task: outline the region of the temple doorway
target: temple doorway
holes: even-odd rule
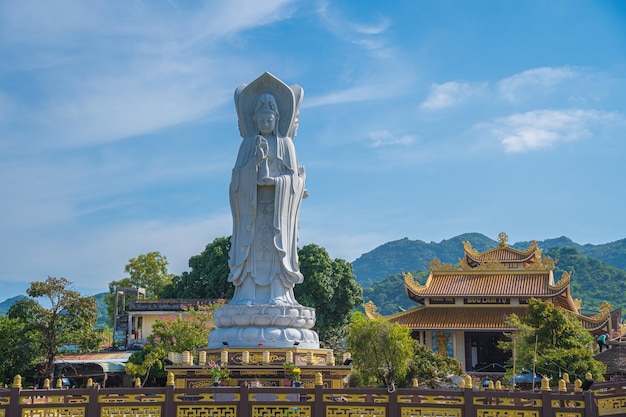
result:
[[[504,340],[504,333],[496,332],[465,332],[465,357],[466,371],[483,372],[505,372],[505,365],[507,360],[511,358],[511,353],[501,350],[498,346],[498,340]]]

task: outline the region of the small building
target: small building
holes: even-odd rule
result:
[[[55,377],[67,380],[68,386],[79,387],[85,387],[89,379],[103,387],[127,387],[132,386],[131,376],[126,374],[126,364],[132,352],[92,352],[94,353],[74,354],[64,354],[59,356],[55,361]]]
[[[553,274],[555,262],[548,257],[543,257],[534,240],[526,250],[518,250],[507,245],[508,236],[502,232],[499,236],[499,246],[483,252],[476,251],[469,242],[464,242],[464,253],[459,266],[445,264],[436,259],[429,263],[430,274],[424,286],[415,282],[411,274],[404,274],[406,295],[420,305],[414,308],[388,317],[390,321],[411,327],[413,337],[440,354],[458,359],[466,371],[481,372],[504,372],[504,365],[512,354],[498,349],[498,341],[504,339],[504,333],[514,330],[506,322],[506,318],[513,313],[521,317],[526,316],[529,299],[536,298],[551,302],[557,306],[576,315],[583,326],[592,334],[611,333],[611,317],[610,306],[604,302],[598,314],[590,316],[580,314],[581,301],[572,299],[570,288],[570,273],[564,273],[556,283]],[[375,307],[371,304],[366,307],[366,315],[375,315]]]
[[[206,306],[214,304],[219,300],[203,299],[145,299],[139,299],[131,300],[124,312],[128,324],[126,338],[127,342],[125,346],[129,349],[140,349],[146,343],[147,339],[152,333],[152,329],[156,321],[171,318],[183,318],[184,316],[192,314],[191,310],[197,309],[201,306]],[[210,326],[213,327],[212,317],[210,320]]]

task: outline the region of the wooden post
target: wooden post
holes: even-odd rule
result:
[[[315,400],[313,404],[313,416],[325,416],[325,407],[323,397],[323,393],[324,389],[323,385],[314,385],[314,398]]]
[[[589,390],[583,392],[585,406],[585,410],[584,417],[594,417],[598,416],[598,408],[595,400],[593,391]]]
[[[91,384],[88,383],[89,393],[86,416],[100,416],[98,399],[99,395],[99,387],[97,384],[93,384],[93,379],[92,381],[90,377]]]
[[[251,413],[249,401],[249,387],[247,383],[242,383],[240,386],[240,392],[239,415],[241,417],[250,417]]]

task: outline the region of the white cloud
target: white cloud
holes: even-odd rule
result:
[[[335,90],[330,93],[305,100],[303,107],[308,108],[336,104],[355,102],[360,102],[385,98],[394,95],[396,91],[392,88],[387,87],[383,85],[374,85],[367,83],[363,83],[365,84],[342,90]]]
[[[537,110],[497,119],[493,123],[480,126],[488,128],[494,137],[498,139],[504,147],[506,152],[516,153],[536,150],[553,146],[560,142],[573,141],[591,136],[593,127],[599,123],[619,119],[618,114],[592,110],[570,109],[568,110]]]
[[[420,104],[419,108],[423,110],[432,111],[441,110],[459,105],[471,98],[480,94],[484,88],[484,84],[475,84],[452,81],[441,84],[432,84],[430,90],[429,94],[425,101]]]
[[[373,23],[355,22],[342,16],[340,11],[336,8],[330,9],[327,2],[323,6],[318,8],[318,14],[328,31],[338,38],[342,40],[358,46],[368,51],[373,57],[380,58],[389,58],[393,56],[393,47],[389,47],[389,41],[385,35],[391,25],[391,21],[387,17],[378,16]]]
[[[387,131],[376,131],[374,132],[370,132],[369,136],[372,142],[371,145],[373,147],[378,147],[392,145],[409,145],[415,141],[415,136],[413,135],[395,136],[391,133]]]
[[[530,93],[544,92],[554,87],[565,80],[574,78],[578,76],[577,72],[571,68],[567,67],[552,68],[548,67],[541,67],[528,70],[504,79],[499,82],[497,86],[500,96],[507,100],[515,102],[519,100],[522,96],[528,95]]]
[[[290,0],[279,0],[266,2],[244,1],[157,4],[136,1],[120,2],[91,2],[87,7],[84,2],[72,0],[37,3],[26,1],[0,5],[0,27],[4,28],[0,41],[0,52],[5,58],[0,69],[0,84],[3,74],[19,75],[32,93],[32,100],[20,102],[7,95],[4,100],[0,95],[0,108],[14,116],[0,116],[0,131],[6,132],[0,140],[7,149],[26,142],[31,146],[77,146],[111,142],[200,118],[232,99],[232,91],[249,70],[242,63],[244,59],[230,48],[237,33],[250,28],[267,25],[290,16],[293,10]]]

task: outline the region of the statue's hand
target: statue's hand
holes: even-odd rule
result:
[[[260,135],[256,137],[256,152],[259,162],[265,159],[267,159],[269,152],[269,145],[267,141],[264,137]]]
[[[299,165],[298,168],[298,175],[304,179],[306,178],[306,176],[305,167],[303,165]]]

